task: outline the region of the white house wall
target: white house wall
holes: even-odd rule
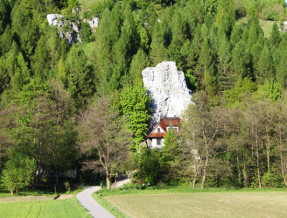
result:
[[[161,142],[162,145],[160,146],[157,145],[157,138],[153,138],[152,141],[151,146],[152,144],[152,148],[162,148],[164,145],[164,140],[162,137]]]

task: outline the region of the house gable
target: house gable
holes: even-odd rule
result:
[[[166,133],[166,131],[160,124],[160,123],[156,125],[152,131],[152,133]]]
[[[171,126],[176,129],[177,134],[179,133],[180,119],[178,118],[163,118],[160,123],[159,123],[156,125],[148,136],[149,139],[156,138],[163,138],[166,134],[167,132],[170,127]]]

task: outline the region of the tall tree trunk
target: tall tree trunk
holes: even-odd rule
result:
[[[267,144],[266,142],[266,153],[267,159],[268,173],[270,173],[270,147],[271,147],[270,143],[270,139],[268,131],[266,133]]]
[[[238,148],[236,144],[236,154],[237,166],[238,178],[240,185],[241,183],[241,174],[239,160]]]
[[[14,191],[11,187],[11,195],[14,196]]]
[[[262,188],[261,176],[260,167],[260,161],[259,157],[260,159],[259,152],[259,146],[258,137],[256,137],[256,160],[257,170],[258,182],[259,188]]]
[[[203,172],[202,180],[201,187],[203,189],[205,184],[206,178],[206,167],[204,167]]]
[[[106,177],[106,181],[107,189],[110,190],[111,188],[111,180],[110,175],[107,174]]]
[[[195,165],[194,167],[194,176],[192,186],[193,190],[195,187],[195,185],[197,181],[198,177],[200,171],[198,167],[197,169]]]
[[[207,155],[205,162],[203,170],[203,174],[202,179],[201,188],[204,188],[207,174],[207,168],[209,159]]]
[[[209,160],[209,146],[205,133],[205,127],[203,132],[205,147],[205,159],[203,171],[203,175],[202,179],[201,188],[204,188],[205,183],[207,174],[207,168]]]
[[[287,186],[287,179],[285,171],[286,171],[284,163],[285,162],[283,154],[282,136],[281,132],[280,130],[279,136],[280,134],[279,139],[279,147],[280,163],[281,173],[285,186],[286,188]]]
[[[246,164],[244,161],[243,166],[243,170],[244,184],[245,188],[249,187],[248,186],[248,179],[246,169]]]

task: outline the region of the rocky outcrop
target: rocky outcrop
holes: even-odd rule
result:
[[[83,20],[84,22],[89,23],[90,27],[94,30],[98,27],[99,23],[99,17],[96,17],[94,18],[90,21],[86,19]]]
[[[72,44],[77,41],[81,43],[81,40],[79,34],[79,29],[77,24],[76,23],[65,20],[63,15],[58,14],[48,14],[47,17],[48,22],[50,26],[57,26],[57,29],[58,27],[60,37],[64,39],[70,44]],[[64,30],[64,27],[67,27],[66,30]]]
[[[187,87],[185,79],[184,73],[178,70],[175,62],[169,61],[165,61],[160,63],[155,67],[149,67],[142,71],[144,85],[147,89],[152,98],[152,107],[153,111],[152,118],[152,125],[159,122],[162,118],[167,117],[181,117],[182,113],[187,107],[191,102],[191,91]]]
[[[280,24],[278,24],[279,28],[282,32],[286,32],[287,30],[287,21],[283,21],[281,27]]]
[[[59,14],[48,14],[47,17],[48,22],[51,27],[51,25],[55,26],[62,27],[65,25],[64,16],[63,16]]]
[[[65,39],[69,44],[72,44],[77,41],[81,43],[82,42],[80,37],[79,34],[79,29],[77,24],[76,23],[65,20],[63,15],[59,14],[48,14],[47,17],[48,22],[50,26],[57,26],[58,28],[60,37]],[[96,32],[95,31],[99,24],[99,19],[100,18],[96,17],[91,20],[83,19],[84,22],[88,23],[94,32]],[[63,30],[65,26],[66,27],[67,27],[65,31]]]

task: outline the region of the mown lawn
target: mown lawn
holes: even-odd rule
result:
[[[81,206],[75,197],[71,199],[59,200],[46,200],[40,201],[18,202],[0,203],[0,217],[7,218],[14,218],[27,217],[32,218],[36,217],[43,218],[63,218],[67,217],[68,218],[72,218],[91,217],[87,211]]]
[[[112,211],[116,215],[122,216],[124,214],[130,217],[287,217],[287,194],[286,190],[280,191],[215,191],[196,191],[192,192],[161,190],[157,191],[138,191],[122,194],[116,192],[112,195],[103,193],[104,206]],[[117,209],[123,213],[121,214],[117,213]],[[113,205],[108,205],[109,202]]]

